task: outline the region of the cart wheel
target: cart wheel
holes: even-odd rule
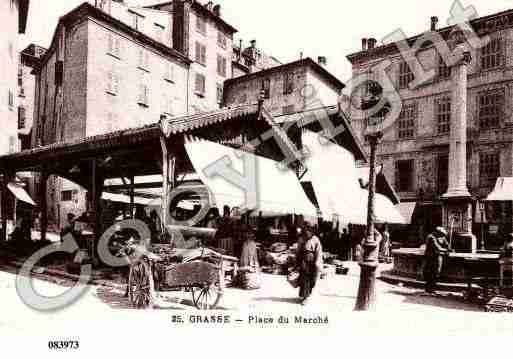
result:
[[[154,282],[152,272],[149,264],[144,261],[140,261],[130,267],[128,286],[128,291],[129,301],[132,306],[136,308],[149,308],[153,306],[153,300],[155,291],[154,288]]]
[[[192,288],[193,303],[197,309],[202,310],[208,310],[216,308],[222,296],[222,290],[220,285],[218,283],[214,284],[210,284],[200,288]]]

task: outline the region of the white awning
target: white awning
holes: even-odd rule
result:
[[[30,196],[22,186],[13,182],[11,182],[7,184],[8,188],[17,199],[29,204],[35,206],[36,204],[32,199]]]
[[[415,202],[401,202],[398,206],[399,211],[402,216],[407,224],[411,224],[413,216],[417,203]]]
[[[275,161],[204,140],[193,140],[187,139],[185,145],[188,155],[197,173],[213,194],[217,207],[221,209],[224,205],[261,212],[281,214],[301,214],[307,216],[317,216],[316,209],[307,197],[294,172],[288,169],[281,169]],[[244,178],[244,164],[243,157],[254,173],[250,179],[255,182],[253,188],[256,192],[250,192],[251,197],[256,195],[256,202],[247,209],[244,190],[219,173],[209,177],[205,174],[205,170],[217,162],[222,161],[236,173],[236,177]]]
[[[513,201],[513,177],[500,177],[497,181],[494,189],[486,199],[488,201]]]
[[[354,155],[348,150],[333,143],[320,144],[318,135],[306,130],[303,135],[303,143],[309,150],[310,156],[307,161],[307,166],[309,173],[320,208],[326,220],[332,220],[333,216],[337,216],[342,223],[367,224],[368,191],[361,188],[359,181],[360,174],[356,166]],[[406,223],[398,210],[388,198],[380,194],[375,195],[375,214],[377,222],[390,223]]]

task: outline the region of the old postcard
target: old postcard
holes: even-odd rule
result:
[[[159,355],[285,356],[350,355],[407,357],[432,354],[417,348],[431,346],[445,355],[492,356],[513,328],[513,2],[501,0],[362,1],[135,0],[0,0],[1,35],[0,108],[0,343],[6,354],[35,356],[118,354],[124,356]]]

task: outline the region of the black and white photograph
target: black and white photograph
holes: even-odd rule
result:
[[[237,0],[0,0],[0,346],[9,357],[34,355],[38,357],[108,355],[132,357],[167,356],[330,356],[415,357],[427,355],[418,345],[452,356],[505,355],[513,329],[513,0],[356,1]]]

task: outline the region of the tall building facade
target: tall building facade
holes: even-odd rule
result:
[[[460,101],[450,94],[460,80],[452,67],[447,65],[437,49],[437,43],[425,41],[416,52],[416,57],[425,71],[433,70],[436,75],[420,84],[412,86],[416,81],[412,58],[404,58],[395,42],[377,47],[374,39],[362,39],[362,50],[347,56],[353,67],[353,77],[363,75],[369,80],[384,80],[375,67],[385,60],[390,61],[385,74],[393,84],[402,101],[402,111],[393,125],[386,128],[382,142],[378,147],[378,161],[383,164],[388,178],[394,179],[395,189],[403,202],[417,202],[420,223],[427,229],[442,224],[442,195],[447,192],[449,180],[449,154],[451,123]],[[437,28],[437,18],[431,18],[431,30],[453,51],[458,43],[467,44],[472,59],[468,67],[466,92],[467,154],[467,186],[474,200],[472,217],[475,233],[482,238],[481,232],[486,232],[486,239],[492,247],[502,241],[501,235],[512,231],[512,210],[510,202],[488,202],[482,214],[479,205],[492,190],[498,177],[513,177],[513,49],[513,10],[472,20],[469,25],[482,41],[486,35],[490,40],[486,45],[477,48],[468,45],[468,36],[457,27]],[[370,88],[365,84],[354,90],[352,101],[359,104]],[[353,126],[362,139],[368,124],[365,119],[353,120]],[[423,38],[419,35],[408,39],[410,46]],[[480,226],[483,217],[486,224]]]
[[[148,7],[150,9],[165,11],[171,14],[172,28],[172,38],[173,48],[193,60],[191,67],[191,78],[190,91],[192,112],[203,112],[219,108],[222,102],[224,81],[232,77],[233,37],[237,30],[221,17],[221,5],[214,5],[211,1],[203,5],[197,1],[183,0],[176,0],[172,2],[167,2]]]
[[[20,61],[18,71],[18,137],[20,150],[25,150],[31,148],[31,134],[33,122],[35,93],[36,87],[36,78],[35,74],[40,65],[41,57],[45,54],[46,49],[40,46],[31,43],[27,48],[20,52],[19,57]]]
[[[0,92],[0,125],[2,129],[2,134],[0,137],[0,155],[17,151],[19,147],[18,140],[18,130],[17,121],[18,115],[17,108],[18,96],[17,89],[19,59],[18,61],[18,36],[25,32],[29,5],[29,0],[0,0],[0,20],[2,24],[2,31],[0,35],[0,47],[2,56],[0,58]]]

